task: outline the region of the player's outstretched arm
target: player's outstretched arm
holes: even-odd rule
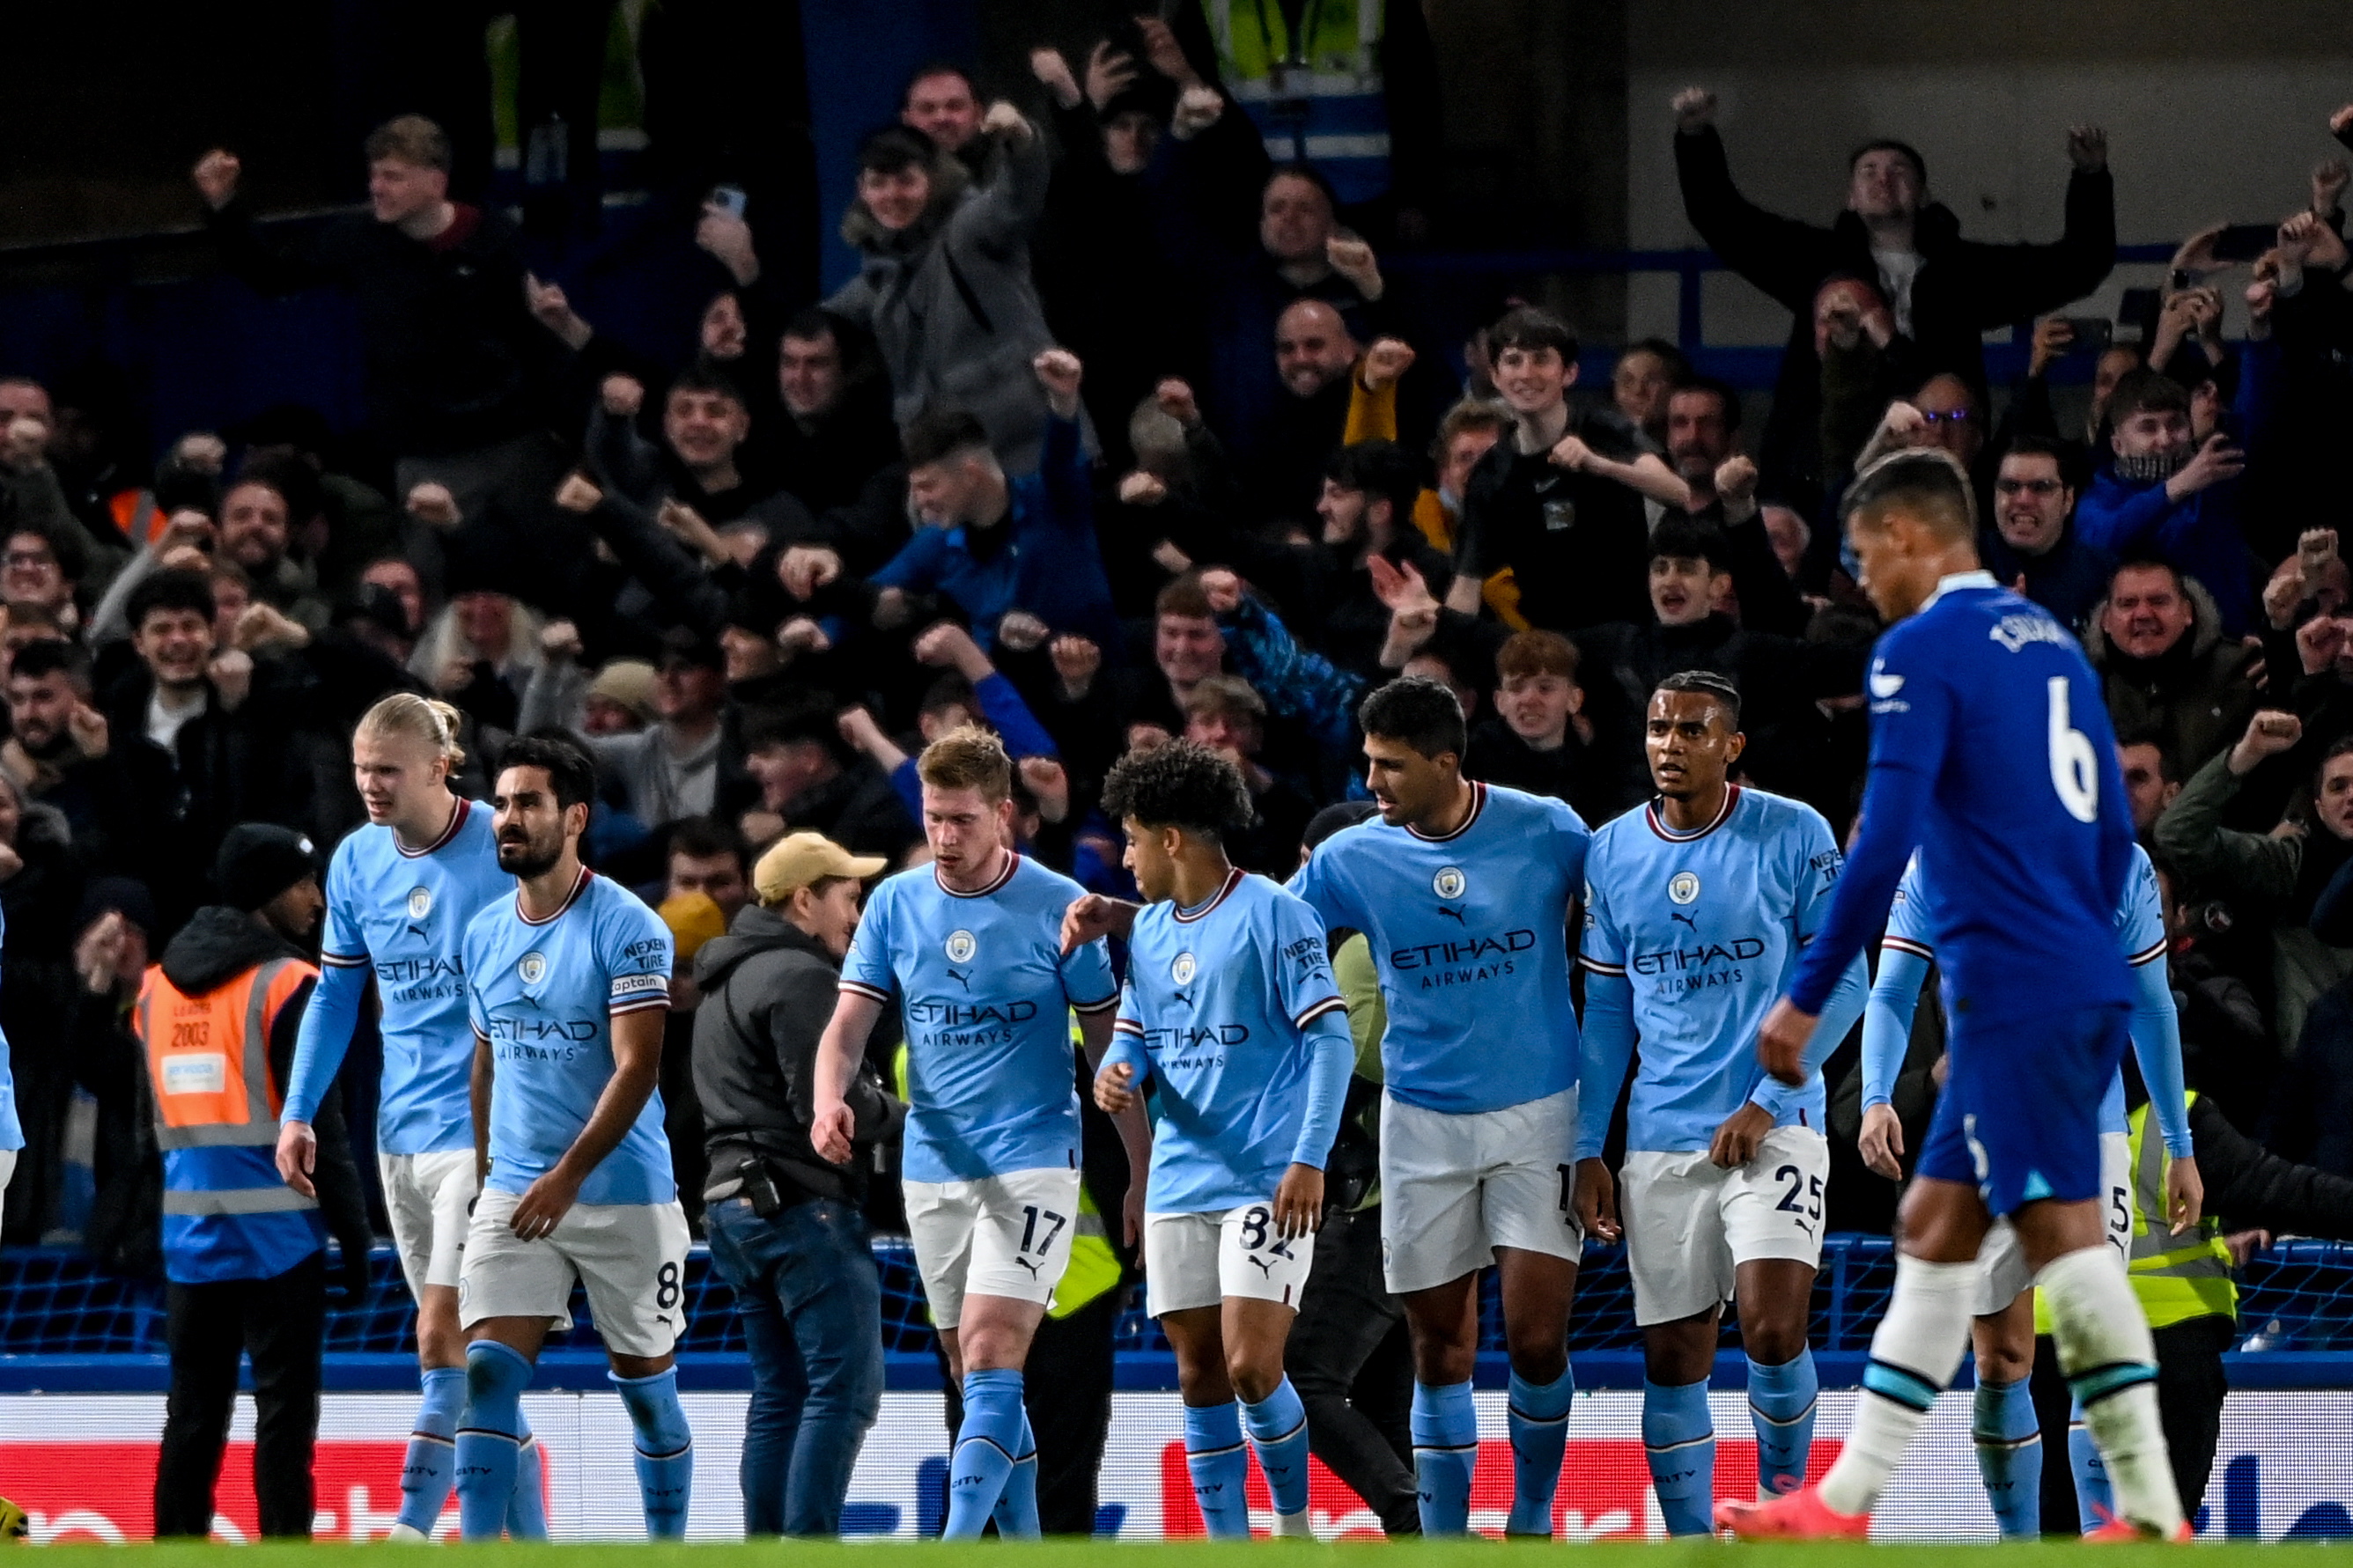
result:
[[[813,1063],[811,1142],[821,1158],[837,1164],[847,1164],[851,1158],[855,1117],[846,1100],[846,1090],[883,1004],[867,994],[845,989],[837,994],[834,1014],[822,1036]]]
[[[2178,1161],[2194,1154],[2187,1107],[2179,1018],[2164,960],[2161,956],[2133,966],[2136,994],[2129,1026],[2134,1053],[2168,1156]]]
[[[368,975],[365,965],[323,961],[309,1009],[302,1015],[280,1122],[310,1124],[317,1120],[319,1108],[340,1069],[360,1016]],[[292,1178],[281,1161],[281,1174]]]
[[[1599,1158],[1608,1136],[1609,1126],[1631,1061],[1635,1044],[1631,983],[1622,972],[1599,967],[1598,959],[1586,960],[1586,1007],[1579,1041],[1578,1118],[1574,1159]]]
[[[494,1077],[494,1061],[491,1043],[487,1037],[478,1032],[476,1036],[476,1048],[470,1077],[470,1103],[477,1165],[478,1183],[486,1180],[491,1168],[490,1142],[491,1111]]]
[[[1831,1052],[1837,1049],[1866,1011],[1870,992],[1869,968],[1861,952],[1856,954],[1837,984],[1799,1058],[1799,1083],[1793,1086],[1768,1075],[1753,1093],[1750,1100],[1778,1121],[1791,1112],[1804,1083],[1811,1081]]]
[[[1888,1104],[1908,1046],[1919,998],[1930,964],[1928,959],[1889,942],[1881,947],[1879,971],[1866,1000],[1861,1064],[1862,1072],[1862,1099],[1865,1108]]]
[[[1060,932],[1061,952],[1066,954],[1072,953],[1088,942],[1113,935],[1128,936],[1140,906],[1096,894],[1087,894],[1073,901],[1065,911]]]
[[[1094,1092],[1098,1106],[1113,1117],[1127,1160],[1130,1178],[1123,1210],[1123,1227],[1128,1246],[1139,1244],[1143,1227],[1147,1178],[1151,1161],[1152,1131],[1139,1095],[1128,1089],[1125,1078],[1113,1087],[1120,1104],[1105,1104],[1105,1075],[1115,1065],[1124,1065],[1127,1077],[1139,1081],[1149,1073],[1149,1062],[1130,1034],[1115,1031],[1114,1014],[1101,1012],[1078,1015],[1084,1058],[1096,1073]]]
[[[1144,1111],[1144,1100],[1134,1087],[1152,1074],[1153,1065],[1134,1036],[1118,1028],[1118,1017],[1127,1011],[1123,1003],[1119,1013],[1079,1013],[1078,1038],[1094,1072],[1094,1100],[1120,1131],[1120,1145],[1127,1153],[1127,1201],[1120,1205],[1120,1227],[1127,1236],[1127,1246],[1139,1246],[1144,1239],[1144,1185],[1153,1167],[1153,1123]],[[1118,1106],[1103,1100],[1107,1075],[1115,1067],[1125,1070],[1107,1087]]]
[[[555,1165],[533,1182],[519,1200],[511,1226],[517,1236],[528,1240],[549,1236],[575,1202],[583,1183],[622,1142],[645,1109],[658,1084],[667,1008],[659,1006],[615,1012],[609,1017],[615,1068],[585,1126]]]
[[[1308,1021],[1301,1034],[1309,1055],[1305,1108],[1292,1157],[1293,1164],[1309,1166],[1321,1171],[1326,1164],[1344,1116],[1345,1100],[1355,1065],[1355,1044],[1345,1007],[1335,1005]]]
[[[1759,1033],[1758,1050],[1764,1069],[1783,1082],[1794,1085],[1804,1082],[1803,1061],[1817,1022],[1852,961],[1884,921],[1913,848],[1913,826],[1919,820],[1932,784],[1930,775],[1907,765],[1875,763],[1869,773],[1861,829],[1832,896],[1829,914],[1802,957],[1788,995],[1775,1005]]]

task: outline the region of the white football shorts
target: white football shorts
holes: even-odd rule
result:
[[[649,1360],[670,1353],[684,1326],[685,1263],[691,1237],[682,1207],[676,1201],[659,1205],[574,1205],[549,1237],[527,1241],[515,1236],[511,1224],[520,1195],[488,1188],[477,1199],[459,1279],[460,1325],[468,1328],[497,1317],[545,1318],[554,1332],[569,1327],[568,1303],[575,1278],[585,1289],[595,1326],[609,1352]]]
[[[1583,1239],[1571,1202],[1577,1091],[1574,1087],[1541,1099],[1488,1111],[1455,1114],[1414,1107],[1385,1094],[1381,1120],[1382,1237],[1387,1287],[1399,1294],[1448,1283],[1492,1264],[1495,1248],[1511,1247],[1577,1260]]]
[[[1147,1310],[1150,1316],[1217,1305],[1227,1297],[1273,1301],[1296,1309],[1313,1264],[1314,1233],[1284,1240],[1276,1230],[1271,1200],[1219,1211],[1145,1215],[1145,1237]]]
[[[1978,1253],[1979,1281],[1972,1315],[1988,1317],[2006,1310],[2020,1293],[2033,1284],[2033,1277],[2010,1221],[1998,1217],[1987,1233]],[[2123,1266],[2128,1266],[2132,1237],[2133,1204],[2129,1135],[2121,1131],[2100,1133],[2100,1165],[2105,1239]]]
[[[475,1152],[470,1149],[403,1155],[378,1153],[379,1173],[396,1248],[412,1297],[419,1297],[427,1285],[456,1288],[459,1283],[465,1243],[470,1225],[470,1210],[480,1190]]]
[[[902,1184],[911,1238],[935,1328],[956,1329],[966,1295],[991,1295],[1048,1305],[1066,1267],[1078,1222],[1081,1173],[1073,1169],[1037,1168],[972,1180],[934,1183],[906,1181]]]
[[[1639,1326],[1688,1319],[1734,1298],[1738,1264],[1762,1259],[1784,1259],[1819,1266],[1825,1187],[1831,1162],[1824,1136],[1805,1127],[1783,1126],[1767,1131],[1749,1163],[1727,1170],[1712,1164],[1706,1152],[1628,1152],[1621,1170],[1619,1203]]]

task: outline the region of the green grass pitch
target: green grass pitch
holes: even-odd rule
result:
[[[1357,1562],[1379,1561],[1404,1568],[1461,1568],[1507,1556],[1573,1552],[1575,1562],[1615,1568],[1694,1568],[1704,1563],[1736,1568],[2060,1568],[2089,1563],[2124,1568],[2182,1562],[2184,1550],[2194,1550],[2197,1568],[2224,1568],[2262,1559],[2316,1560],[2331,1543],[2288,1546],[2231,1544],[2094,1548],[2066,1541],[2000,1546],[1736,1546],[1716,1542],[1567,1546],[1489,1542],[1324,1546],[1260,1540],[1248,1544],[1120,1544],[1072,1541],[1026,1545],[868,1542],[851,1544],[776,1542],[689,1545],[572,1544],[446,1547],[469,1563],[533,1568],[560,1562],[569,1568],[731,1568],[807,1563],[824,1568],[872,1568],[878,1557],[961,1568],[1008,1568],[1015,1563],[1050,1568],[1099,1568],[1129,1555],[1163,1568],[1267,1568],[1273,1563],[1325,1553]],[[369,1554],[422,1563],[437,1548],[357,1547],[341,1542],[314,1545],[63,1547],[46,1550],[88,1558],[132,1552],[157,1568],[217,1568],[230,1561],[255,1568],[292,1568],[296,1564]]]

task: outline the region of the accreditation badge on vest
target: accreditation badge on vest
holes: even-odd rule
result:
[[[1548,532],[1562,532],[1571,531],[1576,525],[1577,513],[1575,500],[1566,498],[1546,499],[1541,504],[1545,529]]]
[[[162,1063],[162,1092],[167,1096],[223,1093],[227,1089],[228,1073],[226,1055],[219,1052],[176,1052],[164,1055]]]

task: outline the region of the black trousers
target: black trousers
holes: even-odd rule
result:
[[[167,1287],[167,1331],[172,1376],[155,1484],[154,1523],[157,1537],[208,1535],[216,1510],[215,1494],[237,1387],[240,1355],[250,1355],[257,1417],[253,1472],[262,1535],[310,1539],[314,1510],[313,1457],[320,1415],[321,1365],[325,1312],[323,1253],[273,1279]]]
[[[2203,1500],[2219,1441],[2220,1423],[2228,1384],[2222,1356],[2235,1340],[2236,1320],[2209,1314],[2153,1331],[2158,1358],[2160,1412],[2170,1463],[2185,1515],[2193,1517]]]
[[[2209,1314],[2154,1330],[2160,1416],[2171,1468],[2185,1516],[2193,1517],[2203,1501],[2219,1441],[2220,1421],[2228,1384],[2221,1357],[2235,1339],[2236,1320]],[[2065,1459],[2070,1394],[2058,1368],[2054,1341],[2046,1334],[2038,1341],[2033,1391],[2045,1453],[2042,1490],[2042,1526],[2045,1534],[2063,1534],[2080,1528],[2070,1468]]]
[[[1285,1369],[1308,1414],[1311,1450],[1378,1516],[1388,1535],[1419,1532],[1419,1518],[1409,1428],[1413,1370],[1402,1305],[1386,1290],[1382,1265],[1379,1207],[1352,1213],[1329,1215],[1315,1239],[1314,1264],[1286,1347]]]

